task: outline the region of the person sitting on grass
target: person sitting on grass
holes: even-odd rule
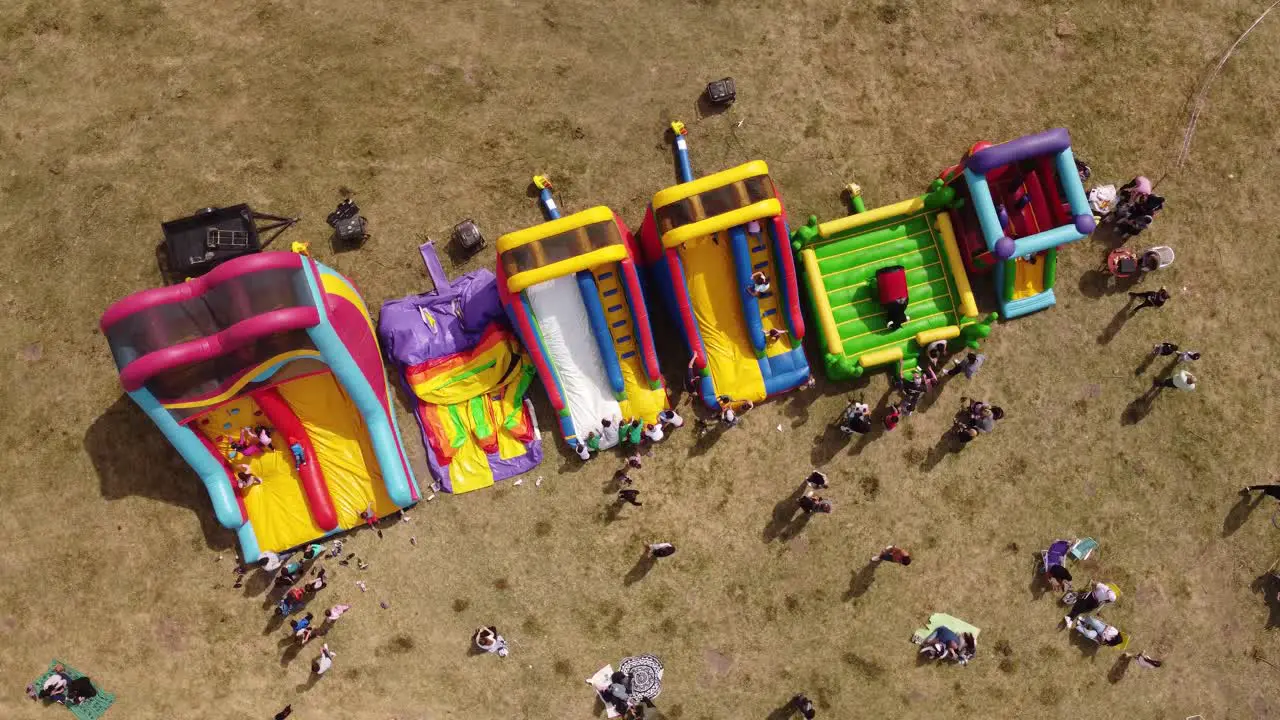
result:
[[[945,626],[939,626],[922,641],[922,646],[919,652],[929,658],[937,660],[948,659],[959,659],[963,640],[957,633]]]
[[[1118,646],[1124,641],[1123,635],[1119,629],[1092,615],[1085,614],[1079,617],[1074,629],[1089,639],[1107,646]]]
[[[757,271],[751,275],[751,284],[748,288],[748,292],[753,296],[758,298],[769,292],[771,288],[770,280],[762,271]]]
[[[495,626],[482,627],[478,629],[473,636],[473,641],[477,648],[488,653],[496,654],[500,657],[506,657],[508,653],[508,649],[506,641],[497,631]]]
[[[602,698],[608,703],[619,713],[625,713],[631,704],[631,678],[625,673],[621,671],[615,671],[610,678],[610,684],[601,694]]]

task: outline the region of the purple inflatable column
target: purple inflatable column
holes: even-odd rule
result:
[[[434,285],[437,293],[446,293],[450,288],[451,284],[439,261],[433,241],[429,240],[423,244],[419,248],[426,270]]]

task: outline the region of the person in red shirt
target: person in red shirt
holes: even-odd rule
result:
[[[883,561],[888,561],[906,566],[911,564],[911,554],[904,549],[891,545],[885,547],[883,551],[871,557],[871,562],[876,563]]]

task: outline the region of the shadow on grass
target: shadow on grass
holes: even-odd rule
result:
[[[808,522],[811,516],[801,511],[797,503],[800,498],[804,493],[807,486],[807,482],[802,482],[788,497],[778,502],[775,506],[770,519],[762,533],[763,542],[768,543],[776,539],[785,541],[799,533]]]
[[[1028,589],[1032,597],[1033,602],[1041,599],[1052,590],[1052,587],[1041,570],[1041,552],[1036,552],[1032,554],[1033,558],[1033,571],[1031,580]]]
[[[920,468],[926,472],[932,470],[947,456],[960,451],[965,446],[959,443],[951,429],[947,429],[921,462]]]
[[[99,479],[101,496],[109,501],[138,496],[157,500],[189,510],[199,519],[206,546],[213,550],[227,550],[234,546],[234,533],[220,525],[211,509],[207,493],[198,476],[182,459],[147,416],[128,396],[122,395],[87,428],[83,442]]]
[[[1128,670],[1132,658],[1122,652],[1108,672],[1107,677],[1109,683],[1114,684],[1119,683],[1125,676]]]
[[[851,576],[849,587],[843,595],[843,601],[848,602],[860,598],[868,592],[874,582],[876,569],[880,563],[869,561],[861,568]]]
[[[765,720],[789,720],[794,717],[796,713],[796,709],[792,700],[788,700],[783,704],[769,713]]]
[[[1133,314],[1131,308],[1133,300],[1131,296],[1128,302],[1120,308],[1100,334],[1096,337],[1097,344],[1102,345],[1109,344],[1117,335]]]
[[[1125,278],[1118,278],[1103,270],[1093,269],[1082,274],[1078,287],[1082,295],[1094,299],[1098,299],[1123,292],[1127,292],[1139,282],[1141,276],[1135,275]]]
[[[835,425],[827,425],[824,429],[823,433],[815,437],[810,459],[812,465],[821,466],[828,462],[838,454],[842,448],[849,444],[849,436]]]
[[[1280,577],[1271,572],[1266,572],[1254,580],[1250,587],[1255,592],[1263,595],[1263,600],[1270,611],[1265,625],[1265,629],[1280,627],[1280,598],[1278,594],[1280,590]]]
[[[322,676],[315,673],[316,672],[311,672],[306,682],[295,685],[295,692],[302,693],[306,692],[313,688],[318,683]]]
[[[304,646],[293,636],[291,635],[281,639],[278,643],[278,647],[282,647],[283,651],[280,662],[281,667],[287,667],[293,663],[300,654]]]
[[[1251,492],[1247,494],[1241,494],[1239,501],[1230,509],[1223,522],[1222,537],[1228,537],[1241,528],[1266,496],[1260,494],[1255,501]]]
[[[1154,385],[1130,402],[1122,412],[1121,421],[1123,425],[1134,425],[1142,421],[1153,409],[1155,400],[1159,395],[1162,388]]]
[[[624,586],[630,586],[644,579],[656,564],[657,560],[651,553],[646,550],[633,566],[626,574],[623,579]]]
[[[1102,646],[1075,630],[1067,629],[1069,642],[1077,648],[1081,653],[1081,655],[1095,661]]]

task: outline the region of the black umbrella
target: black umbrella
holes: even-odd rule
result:
[[[651,700],[657,697],[662,690],[661,681],[663,673],[663,665],[659,659],[651,655],[642,655],[624,658],[619,664],[619,670],[629,676],[631,680],[631,693],[633,698],[638,700],[643,699]]]

